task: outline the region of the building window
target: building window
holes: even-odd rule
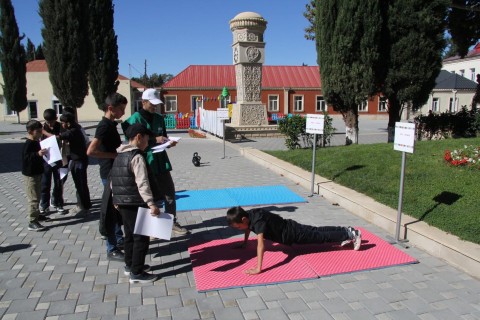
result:
[[[294,96],[294,111],[297,112],[303,112],[304,108],[304,97],[302,96]]]
[[[454,98],[450,98],[449,101],[449,112],[456,112],[457,110],[457,102],[459,101],[456,101],[457,99],[454,100]]]
[[[459,70],[459,75],[463,77],[464,77],[465,73],[465,71],[466,70],[463,69]]]
[[[269,95],[268,98],[268,111],[271,112],[278,112],[279,110],[279,96],[277,95]]]
[[[29,101],[28,104],[28,108],[30,119],[37,119],[38,117],[37,106],[37,102],[35,101]]]
[[[55,110],[58,115],[63,113],[63,107],[59,100],[53,100],[52,103],[52,108]]]
[[[470,69],[471,73],[471,78],[470,78],[471,80],[476,82],[476,72],[475,68],[472,68]]]
[[[193,95],[195,96],[191,96],[191,111],[197,110],[199,108],[203,108],[203,96],[199,95]]]
[[[432,112],[439,112],[439,98],[433,98],[432,100],[432,104],[431,108]]]
[[[378,110],[380,112],[387,112],[387,98],[385,97],[379,97]]]
[[[368,112],[368,100],[367,102],[366,100],[362,102],[358,107],[358,111],[361,112]]]
[[[165,98],[165,112],[170,113],[178,112],[177,111],[177,96],[171,95],[170,96],[166,95]]]
[[[316,112],[326,112],[327,110],[327,105],[323,96],[316,96]]]

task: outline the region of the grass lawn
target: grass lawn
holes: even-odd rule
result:
[[[403,203],[403,212],[451,234],[455,235],[464,240],[480,244],[480,170],[463,167],[457,167],[449,166],[443,158],[445,149],[453,150],[468,145],[480,146],[480,137],[469,139],[451,139],[440,141],[424,141],[416,142],[414,154],[407,154],[405,173]],[[402,153],[393,149],[393,144],[380,144],[341,146],[317,149],[315,172],[319,175],[347,187],[367,195],[379,202],[398,210],[398,201]],[[286,151],[266,151],[267,153],[291,163],[306,170],[311,172],[312,149],[299,149]]]

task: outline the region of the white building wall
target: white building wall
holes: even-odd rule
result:
[[[429,97],[428,102],[423,106],[416,112],[415,111],[415,116],[422,114],[425,115],[432,109],[434,99],[438,97],[439,110],[435,113],[440,113],[450,111],[457,112],[455,111],[460,111],[463,106],[466,106],[469,110],[471,107],[471,103],[475,92],[472,90],[459,90],[455,92],[448,90],[443,91],[433,91]],[[454,106],[454,110],[449,110],[450,106],[450,99],[455,99],[456,102]]]
[[[45,109],[53,108],[53,101],[55,97],[53,93],[53,89],[49,79],[48,72],[27,72],[27,100],[37,102],[37,113],[38,117],[35,119],[43,120],[43,113]],[[90,88],[88,94],[85,98],[83,106],[77,109],[77,114],[79,122],[94,121],[99,121],[103,115],[103,111],[98,108]],[[132,97],[130,85],[130,80],[120,80],[117,92],[125,96],[129,102],[125,111],[124,120],[131,115],[133,110],[132,103]],[[1,115],[0,120],[6,121],[17,122],[17,115],[6,115],[6,103],[3,94],[3,89],[0,92],[0,109]],[[30,114],[28,107],[20,113],[20,122],[26,122],[30,120]],[[0,83],[3,83],[3,78],[0,72]]]
[[[476,57],[469,58],[459,59],[451,61],[444,61],[442,69],[451,72],[453,72],[464,77],[468,79],[476,82],[476,75],[480,73],[480,56],[474,56]]]

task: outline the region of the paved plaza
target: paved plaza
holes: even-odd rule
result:
[[[51,222],[44,223],[50,228],[45,232],[32,232],[27,230],[27,205],[20,162],[25,125],[0,124],[0,261],[0,319],[175,319],[227,319],[297,320],[304,319],[423,319],[480,319],[480,280],[473,278],[443,261],[413,247],[396,246],[418,260],[417,264],[331,276],[313,280],[197,293],[187,248],[191,242],[242,236],[237,231],[225,225],[225,210],[209,210],[178,213],[179,222],[192,232],[188,236],[172,237],[171,241],[156,240],[152,242],[146,261],[161,278],[152,284],[131,285],[123,272],[123,263],[106,260],[105,242],[100,237],[98,226],[100,200],[102,189],[97,164],[93,160],[88,170],[89,186],[94,205],[87,219],[53,214]],[[172,174],[178,191],[248,186],[284,185],[306,199],[306,203],[267,206],[273,211],[306,224],[356,226],[363,227],[389,242],[393,242],[393,236],[319,196],[308,197],[310,191],[277,174],[241,156],[239,147],[253,147],[261,150],[285,148],[282,139],[253,139],[226,145],[224,160],[222,140],[216,139],[193,139],[183,132],[171,132],[171,136],[182,136],[181,143],[167,151],[174,167]],[[386,130],[372,125],[371,131],[359,136],[361,143],[386,141]],[[75,190],[70,176],[64,191],[68,209],[75,206]],[[191,162],[194,151],[201,156],[201,167],[195,167]],[[93,137],[94,128],[86,130]]]

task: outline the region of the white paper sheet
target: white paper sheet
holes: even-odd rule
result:
[[[150,149],[152,149],[152,153],[156,153],[164,151],[166,148],[170,146],[172,142],[177,142],[182,138],[180,137],[168,137],[169,140],[167,142],[160,145],[155,146]]]
[[[161,212],[159,216],[151,216],[149,208],[145,208],[139,207],[137,217],[134,230],[134,233],[147,236],[154,237],[166,240],[170,240],[172,231],[173,223],[173,216],[165,212]]]
[[[52,136],[48,138],[41,141],[40,140],[40,145],[42,149],[47,149],[48,153],[47,154],[43,156],[44,160],[49,164],[53,164],[57,161],[62,160],[62,158],[60,150],[58,146],[57,140],[55,136]]]

